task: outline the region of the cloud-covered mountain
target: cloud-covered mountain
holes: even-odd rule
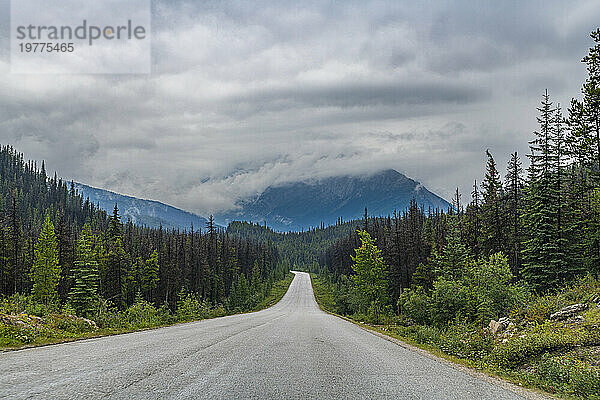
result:
[[[90,201],[98,205],[110,214],[113,210],[115,204],[117,204],[123,223],[129,219],[136,224],[157,228],[162,225],[165,228],[171,228],[190,229],[193,223],[194,229],[200,228],[204,228],[207,220],[200,216],[168,205],[157,201],[140,199],[134,197],[123,195],[102,189],[92,187],[79,183],[75,183],[75,187],[85,198],[89,197]]]
[[[345,220],[362,217],[366,206],[370,215],[387,215],[396,210],[405,210],[413,198],[426,209],[433,208],[447,209],[449,203],[427,189],[419,183],[394,170],[385,170],[370,176],[343,176],[327,178],[305,182],[296,182],[268,188],[256,198],[240,201],[238,210],[217,215],[216,221],[225,225],[234,220],[247,220],[264,223],[276,230],[284,231],[306,229],[311,226],[318,226],[323,222],[327,225],[335,223],[340,216]]]

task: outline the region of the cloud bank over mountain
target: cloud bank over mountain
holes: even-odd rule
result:
[[[600,10],[598,1],[558,2],[427,2],[409,3],[373,1],[365,2],[211,2],[157,1],[153,3],[153,62],[151,75],[10,75],[8,50],[9,1],[0,0],[0,142],[14,145],[31,158],[47,160],[48,169],[64,177],[122,193],[159,200],[202,215],[234,208],[237,200],[261,193],[267,187],[287,182],[393,168],[424,183],[431,190],[449,199],[456,185],[468,193],[473,179],[482,175],[486,148],[490,148],[502,168],[510,150],[525,154],[530,133],[536,127],[532,113],[544,88],[565,105],[585,78],[585,67],[578,62],[589,46],[588,34],[595,26]]]

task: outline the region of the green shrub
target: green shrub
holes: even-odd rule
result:
[[[429,326],[413,325],[415,326],[403,327],[398,327],[396,331],[398,335],[409,338],[416,342],[420,344],[435,345],[440,341],[441,332],[439,328]]]
[[[180,300],[177,303],[176,319],[182,322],[203,319],[211,316],[211,310],[208,304],[204,301],[200,301],[197,295],[189,293],[181,296]]]
[[[535,370],[535,376],[539,381],[542,387],[551,391],[586,399],[596,399],[600,398],[600,371],[583,363],[579,360],[567,356],[555,357],[545,354],[537,364]]]
[[[516,307],[511,312],[511,318],[514,320],[519,320],[526,323],[537,324],[543,324],[550,314],[560,309],[563,304],[558,295],[553,295],[535,296],[531,295],[527,301]]]
[[[503,367],[514,368],[535,356],[561,349],[569,349],[576,346],[591,345],[596,345],[600,344],[600,332],[596,329],[589,330],[584,327],[573,329],[566,327],[562,327],[547,321],[546,323],[539,325],[532,331],[520,337],[514,338],[505,343],[499,343],[490,354],[489,361],[494,363]]]
[[[439,326],[444,325],[450,321],[454,320],[460,312],[465,310],[468,303],[467,302],[466,289],[460,283],[453,281],[449,281],[442,278],[435,282],[431,298],[431,318],[433,323]]]
[[[97,324],[100,328],[107,329],[116,329],[116,330],[124,328],[124,322],[121,317],[121,314],[115,306],[109,301],[98,298],[95,316],[94,314],[93,319]]]
[[[1,297],[0,306],[0,313],[10,314],[14,315],[22,313],[39,316],[42,317],[54,313],[60,312],[60,306],[58,302],[50,302],[47,304],[40,303],[34,300],[33,296],[24,294],[17,293],[10,296]]]
[[[129,329],[139,329],[158,326],[169,321],[165,320],[165,316],[156,309],[153,304],[143,300],[137,302],[128,308],[122,313],[122,317],[125,327]]]
[[[585,303],[590,301],[600,295],[600,281],[596,278],[589,274],[575,279],[560,296],[565,299],[565,303],[576,303],[581,302]]]
[[[71,315],[59,314],[52,314],[47,320],[48,328],[55,331],[60,331],[61,334],[69,336],[74,335],[86,333],[95,331],[96,329],[93,325],[82,319],[75,317]]]
[[[430,306],[431,299],[430,298],[422,287],[416,287],[415,289],[404,291],[399,297],[398,302],[398,306],[404,316],[405,315],[411,319],[416,323],[422,325],[428,324],[431,322],[430,313],[431,315]]]
[[[29,326],[18,326],[0,323],[0,346],[6,347],[19,346],[24,344],[28,344],[33,342],[37,335],[36,331],[33,327]]]

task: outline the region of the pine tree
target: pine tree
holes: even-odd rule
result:
[[[33,263],[30,276],[33,282],[32,295],[39,301],[47,305],[57,299],[57,287],[60,277],[61,269],[58,259],[57,242],[53,226],[48,213],[42,227],[39,238],[35,246]]]
[[[158,253],[155,249],[148,259],[144,262],[143,267],[141,281],[141,289],[145,294],[148,301],[152,301],[153,297],[153,293],[157,286],[159,281],[159,272]]]
[[[525,192],[525,206],[523,216],[524,232],[527,236],[523,244],[523,277],[537,289],[544,289],[557,286],[560,281],[561,271],[556,269],[558,264],[562,258],[559,254],[557,239],[557,200],[559,196],[556,189],[556,179],[553,147],[554,123],[556,109],[554,109],[547,91],[542,97],[541,107],[537,108],[540,113],[537,119],[541,129],[534,132],[535,139],[530,142],[530,165],[528,169],[528,186]]]
[[[461,203],[461,195],[459,191],[459,190],[458,186],[455,191],[455,193],[452,199],[452,209],[458,216],[462,216],[463,211]]]
[[[481,205],[480,194],[476,179],[473,185],[473,190],[471,193],[472,201],[466,207],[464,222],[465,228],[465,242],[469,250],[471,255],[478,259],[481,253],[480,243],[481,233],[480,209]]]
[[[74,284],[69,295],[69,301],[79,315],[84,316],[90,316],[94,311],[94,304],[97,296],[99,273],[98,263],[93,250],[94,237],[88,224],[85,224],[77,242],[77,249],[73,277]]]
[[[521,269],[521,230],[522,194],[524,184],[522,176],[523,171],[519,157],[517,152],[513,152],[508,163],[507,172],[505,180],[505,191],[507,199],[507,208],[510,226],[509,233],[507,240],[507,245],[509,257],[509,263],[515,276],[519,276]]]
[[[355,273],[351,278],[357,287],[359,295],[363,300],[361,305],[368,307],[369,311],[373,313],[378,321],[383,308],[388,303],[387,290],[387,267],[381,255],[381,251],[375,244],[375,242],[366,231],[357,231],[361,241],[361,247],[355,249],[355,255],[351,257],[353,262],[352,268]]]
[[[433,261],[434,267],[434,271],[438,277],[443,277],[448,280],[457,280],[461,278],[465,267],[470,260],[467,250],[461,240],[459,222],[457,217],[449,217],[449,231],[446,237],[447,243],[443,250],[434,257]]]
[[[552,173],[555,197],[556,217],[556,248],[557,252],[553,263],[553,267],[558,273],[560,282],[564,282],[577,275],[581,272],[579,251],[576,250],[579,240],[576,230],[576,224],[574,220],[578,218],[569,207],[569,201],[566,191],[565,168],[568,153],[565,141],[565,119],[562,114],[560,104],[558,104],[555,111],[554,122],[555,126],[552,137],[552,147],[554,165]]]
[[[113,209],[113,213],[109,219],[109,226],[107,231],[109,239],[114,240],[117,238],[121,238],[122,230],[122,226],[117,203],[116,202]]]
[[[503,190],[500,175],[498,172],[494,158],[488,150],[485,151],[488,159],[485,178],[482,184],[483,190],[483,203],[481,207],[482,247],[484,254],[488,256],[502,250],[505,242],[504,228],[504,213],[502,207],[501,199],[503,195]]]
[[[586,143],[586,149],[591,156],[590,165],[590,184],[587,189],[588,204],[584,229],[585,235],[584,239],[586,264],[589,270],[597,273],[600,263],[600,222],[600,209],[598,205],[598,192],[600,188],[600,27],[590,34],[595,43],[589,50],[588,55],[581,60],[587,65],[588,76],[582,88],[583,99],[581,118],[583,127],[582,131],[587,133],[583,139]]]
[[[245,310],[249,301],[250,291],[248,283],[245,276],[242,272],[239,276],[235,285],[231,292],[229,300],[229,306],[231,310]]]
[[[595,43],[588,53],[582,60],[586,65],[588,73],[588,77],[582,88],[583,98],[583,106],[585,122],[591,132],[587,139],[589,143],[589,148],[593,151],[594,167],[597,176],[600,176],[600,28],[590,34]]]

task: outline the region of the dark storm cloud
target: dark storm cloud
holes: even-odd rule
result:
[[[56,169],[63,177],[129,194],[161,200],[192,211],[207,213],[233,207],[237,198],[255,194],[272,184],[339,174],[372,172],[384,168],[395,168],[449,198],[457,185],[467,194],[474,178],[482,176],[486,149],[490,148],[502,168],[510,151],[526,152],[530,133],[535,127],[535,108],[544,89],[549,88],[554,99],[566,104],[585,78],[585,69],[579,61],[590,45],[588,34],[599,21],[600,5],[597,1],[560,2],[556,1],[432,1],[426,2],[374,1],[329,2],[161,1],[153,2],[153,75],[13,75],[8,72],[8,0],[0,0],[3,22],[0,28],[0,142],[13,144],[30,158],[47,160],[48,169]]]
[[[232,102],[251,103],[259,104],[261,110],[270,105],[275,108],[292,107],[354,107],[386,105],[390,106],[405,105],[418,105],[427,104],[433,106],[446,103],[452,103],[459,104],[470,103],[485,99],[488,95],[483,88],[442,82],[437,83],[425,82],[418,84],[409,82],[371,83],[366,82],[361,84],[351,83],[332,86],[298,87],[268,90],[267,91],[257,90],[246,96],[228,99]]]

